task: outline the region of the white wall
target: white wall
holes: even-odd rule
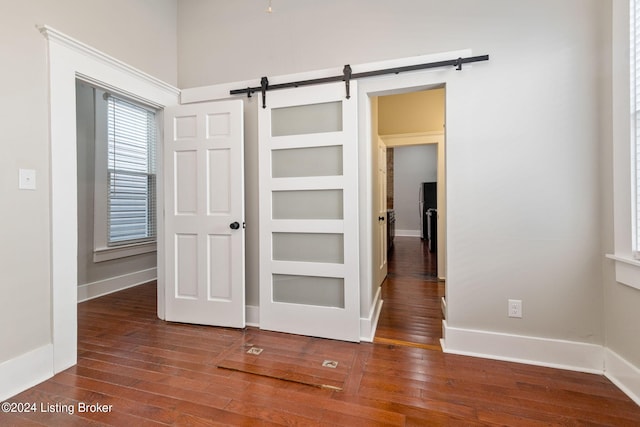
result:
[[[475,54],[491,54],[491,60],[461,72],[441,71],[443,79],[453,83],[447,90],[448,298],[448,322],[454,327],[599,344],[603,343],[602,266],[599,152],[601,65],[607,62],[601,47],[609,2],[594,0],[522,0],[517,5],[507,0],[457,0],[444,2],[435,0],[361,1],[327,0],[320,5],[304,1],[276,1],[273,14],[265,14],[263,6],[248,0],[233,1],[180,1],[178,18],[179,82],[182,88],[251,79],[269,76],[468,48]],[[523,299],[525,318],[515,320],[507,317],[507,298]],[[247,183],[256,182],[256,170],[247,170]],[[257,200],[247,199],[247,211],[257,209]],[[248,278],[257,267],[256,261],[248,263]],[[253,147],[258,143],[248,138],[245,146]]]
[[[47,24],[169,83],[175,83],[177,78],[176,45],[176,2],[172,0],[98,0],[90,2],[79,0],[64,0],[53,2],[45,0],[12,1],[0,0],[0,55],[3,65],[0,69],[0,91],[3,101],[0,107],[0,128],[2,132],[4,150],[0,160],[0,192],[3,207],[0,211],[0,261],[2,297],[0,303],[0,363],[51,343],[51,315],[50,210],[48,94],[48,75],[46,41],[36,28],[36,24]],[[37,187],[35,191],[18,191],[18,168],[30,168],[36,171]],[[117,21],[117,33],[113,28]]]
[[[421,209],[419,203],[420,189],[422,182],[437,182],[437,144],[429,144],[394,148],[394,207],[396,218],[396,232],[399,236],[405,231],[421,234]]]

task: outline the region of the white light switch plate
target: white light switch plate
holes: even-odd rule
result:
[[[28,190],[36,190],[36,171],[32,169],[19,169],[19,189]]]

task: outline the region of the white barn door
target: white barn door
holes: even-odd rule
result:
[[[260,327],[264,329],[350,341],[360,341],[359,312],[358,200],[357,113],[357,98],[345,99],[345,86],[342,82],[324,85],[267,92],[265,109],[259,107],[260,281]],[[352,81],[352,93],[358,93]]]
[[[244,237],[243,104],[241,100],[175,106],[165,110],[164,173],[165,177],[165,258],[164,266],[166,274],[165,295],[165,317],[168,321],[243,328],[245,324]]]

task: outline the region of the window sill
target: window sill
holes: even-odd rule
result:
[[[627,286],[640,290],[640,261],[635,259],[611,254],[607,254],[606,257],[615,261],[616,281]]]
[[[102,248],[94,248],[93,261],[96,262],[100,262],[133,256],[156,251],[157,249],[157,245],[155,241],[153,242],[148,242],[116,247]]]

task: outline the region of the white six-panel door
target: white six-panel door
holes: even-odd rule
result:
[[[165,187],[165,266],[166,270],[165,299],[165,316],[168,321],[235,327],[245,327],[244,248],[243,104],[240,100],[183,105],[165,109],[165,128],[164,163]]]
[[[267,92],[267,108],[259,108],[260,290],[260,327],[264,329],[359,342],[359,301],[357,125],[357,99],[345,99],[345,85],[340,83],[326,85]],[[357,92],[352,81],[352,94]]]

